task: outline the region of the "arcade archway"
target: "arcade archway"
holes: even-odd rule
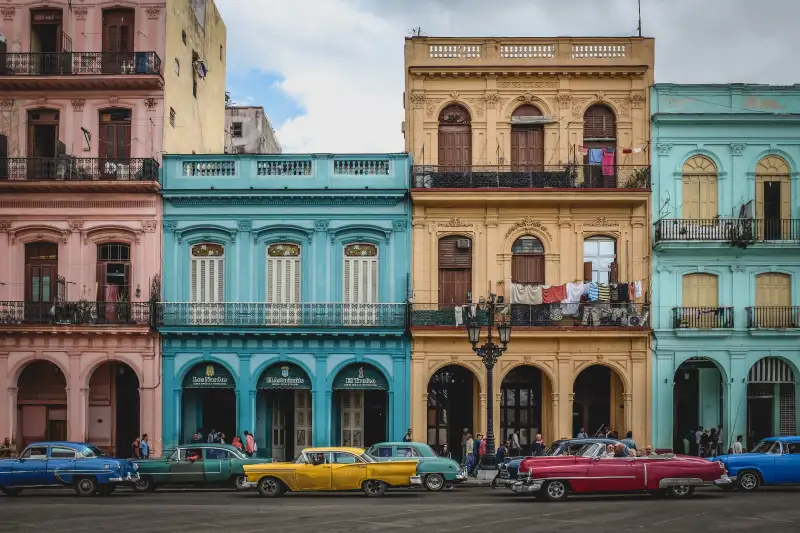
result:
[[[32,442],[54,440],[67,440],[67,383],[65,375],[57,365],[49,361],[39,360],[29,364],[22,370],[17,383],[17,448],[21,449]]]
[[[581,371],[576,378],[573,387],[574,398],[573,405],[573,437],[582,429],[591,436],[595,434],[606,425],[622,439],[628,430],[625,419],[624,402],[624,385],[619,375],[608,367],[599,365],[593,365]]]
[[[184,377],[182,387],[182,444],[191,442],[196,434],[202,434],[202,440],[206,442],[210,432],[214,430],[225,435],[225,441],[229,444],[237,433],[237,418],[235,389],[236,383],[230,372],[221,364],[210,362],[202,362],[191,368]]]
[[[747,433],[746,442],[748,451],[763,438],[773,436],[790,436],[797,435],[796,397],[796,376],[791,366],[783,359],[776,357],[766,357],[757,361],[749,370],[747,382]]]
[[[285,362],[272,365],[263,371],[257,382],[256,419],[255,438],[260,445],[259,453],[278,461],[290,460],[307,447],[312,446],[312,411],[311,380],[305,371],[297,364]]]
[[[136,437],[140,435],[140,412],[139,379],[131,367],[122,362],[110,361],[101,365],[94,370],[89,381],[89,404],[88,431],[89,441],[117,457],[132,457],[132,444]]]
[[[673,391],[673,449],[678,453],[698,455],[695,433],[699,427],[710,430],[720,426],[727,427],[723,419],[724,407],[724,388],[722,374],[714,361],[706,357],[693,357],[683,362],[675,372]],[[721,440],[724,445],[724,434]]]
[[[543,400],[550,397],[553,391],[551,382],[540,369],[529,365],[522,365],[511,370],[504,378],[501,384],[500,415],[500,432],[498,444],[509,441],[513,448],[516,440],[521,448],[516,452],[527,456],[531,451],[531,446],[537,434],[542,434],[547,443],[561,436],[553,435],[553,428],[552,412],[544,408],[547,403]]]
[[[459,365],[447,365],[436,372],[430,379],[428,385],[427,408],[427,443],[438,453],[442,451],[442,447],[447,444],[454,459],[459,461],[464,458],[462,446],[463,432],[465,428],[474,436],[476,432],[476,421],[473,413],[477,413],[480,386],[477,379],[471,371]]]
[[[388,440],[388,381],[381,371],[369,364],[351,364],[340,370],[333,381],[332,428],[332,442],[340,446],[368,447],[373,444]]]

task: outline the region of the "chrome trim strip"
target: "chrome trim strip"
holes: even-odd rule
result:
[[[647,470],[647,464],[645,463],[643,464],[644,468],[644,487],[647,488],[648,481]]]

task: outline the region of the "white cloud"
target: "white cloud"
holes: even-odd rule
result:
[[[228,28],[229,69],[256,68],[276,72],[283,78],[280,88],[300,103],[307,113],[283,123],[277,133],[286,152],[343,152],[402,151],[404,146],[400,129],[403,118],[403,38],[417,25],[428,35],[524,35],[633,35],[637,25],[636,0],[216,0]],[[797,34],[792,24],[800,18],[800,2],[773,0],[699,0],[642,0],[645,35],[656,37],[656,81],[682,83],[794,83],[800,68]]]

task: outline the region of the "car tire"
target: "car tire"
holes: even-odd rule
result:
[[[545,483],[541,490],[542,495],[547,501],[554,502],[563,501],[567,499],[568,491],[568,486],[566,482],[559,480],[553,480]]]
[[[246,475],[242,475],[238,476],[235,476],[232,481],[232,487],[238,491],[244,491],[249,490],[249,486]]]
[[[440,491],[445,487],[445,483],[444,479],[442,475],[437,473],[433,473],[425,476],[424,483],[425,488],[429,491],[435,492]]]
[[[93,478],[87,477],[79,478],[74,481],[74,489],[77,495],[81,497],[87,497],[95,495],[97,491],[98,486],[96,480]]]
[[[273,498],[283,495],[285,491],[285,486],[279,479],[272,477],[264,477],[259,480],[258,485],[258,491],[261,496]]]
[[[387,486],[385,482],[378,480],[367,480],[362,483],[362,489],[367,497],[379,497],[383,496],[387,488]]]
[[[139,480],[133,484],[132,488],[135,492],[144,493],[152,492],[155,490],[156,486],[152,478],[148,476],[140,476]]]
[[[19,495],[22,491],[22,489],[16,488],[0,488],[0,492],[1,492],[5,495],[11,497]]]
[[[686,499],[692,497],[694,490],[695,486],[683,485],[674,485],[676,486],[671,486],[666,489],[666,493],[670,498],[681,499]]]
[[[747,470],[739,473],[737,477],[737,485],[738,489],[747,492],[754,492],[759,489],[761,482],[760,476],[756,471],[750,470]]]
[[[101,496],[108,496],[112,495],[115,491],[116,487],[114,484],[101,484],[97,490],[97,494]]]

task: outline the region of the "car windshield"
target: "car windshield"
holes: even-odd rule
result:
[[[593,457],[599,455],[601,451],[605,449],[603,445],[595,443],[590,443],[585,445],[574,455],[585,457]]]
[[[307,462],[305,455],[301,452],[292,462],[295,464],[306,464]]]
[[[558,450],[562,443],[562,441],[556,441],[547,446],[544,450],[542,455],[549,456],[555,455],[558,451]]]
[[[419,456],[424,457],[438,457],[436,453],[432,449],[429,445],[425,444],[414,444],[414,448]]]
[[[775,454],[780,454],[781,452],[780,445],[778,441],[769,441],[765,440],[760,442],[753,448],[752,453]]]
[[[372,463],[376,462],[374,458],[372,458],[369,454],[365,452],[366,453],[361,454],[359,457],[364,460],[364,462],[368,463]]]
[[[80,455],[85,458],[100,457],[105,457],[106,455],[102,450],[94,446],[87,446],[80,450]]]
[[[240,459],[244,459],[248,458],[247,455],[235,448],[230,449],[226,448],[224,449],[229,452],[237,458]]]

